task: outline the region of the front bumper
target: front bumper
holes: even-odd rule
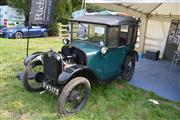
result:
[[[1,31],[0,30],[0,35],[1,37],[10,38],[14,38],[14,33],[9,33]]]
[[[4,35],[6,36],[4,37],[9,38],[14,38],[14,34],[12,33],[8,33]]]
[[[0,37],[4,37],[5,36],[3,32],[3,31],[0,30]]]

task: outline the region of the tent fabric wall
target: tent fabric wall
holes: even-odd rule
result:
[[[145,40],[144,51],[152,49],[156,50],[160,50],[160,57],[161,59],[165,48],[166,43],[169,30],[170,25],[171,23],[171,19],[163,19],[151,18],[153,19],[149,19],[147,24],[147,28]]]

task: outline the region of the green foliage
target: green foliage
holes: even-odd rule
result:
[[[86,8],[88,12],[100,12],[106,10],[108,10],[97,6],[94,6],[90,4],[87,4],[87,8]]]
[[[16,76],[18,73],[24,69],[23,63],[26,53],[26,39],[10,39],[0,38],[0,114],[0,120],[64,120],[180,120],[180,103],[169,101],[165,99],[159,97],[150,92],[145,91],[141,89],[134,87],[124,82],[120,82],[116,81],[106,85],[93,85],[91,94],[86,106],[81,112],[75,115],[69,117],[59,118],[57,115],[57,104],[58,98],[51,94],[47,92],[43,94],[27,92],[22,85],[21,81],[18,80]],[[59,51],[62,46],[62,43],[60,39],[56,37],[52,37],[50,38],[34,38],[30,39],[30,54],[34,52],[41,51],[46,51],[50,48],[52,48],[56,51]],[[154,99],[158,100],[161,104],[156,105],[148,101],[148,99]]]
[[[25,15],[26,16],[28,16],[29,12],[29,0],[7,0],[8,5],[9,5],[18,9],[24,10],[23,11]],[[27,18],[28,17],[26,17],[26,18]]]
[[[74,10],[80,9],[81,4],[81,0],[57,0],[55,13],[55,18],[56,22],[60,20],[60,18],[67,19],[71,18],[72,12]],[[28,18],[29,10],[29,1],[31,0],[7,0],[8,5],[9,5],[16,8],[21,9],[24,11],[26,18]]]
[[[54,36],[58,35],[58,29],[59,29],[57,25],[57,22],[62,22],[60,23],[66,24],[68,23],[68,19],[70,19],[72,15],[72,11],[73,11],[77,10],[81,8],[81,0],[57,0],[55,13],[55,23],[51,25],[50,26],[50,35],[56,35]],[[8,0],[7,2],[10,6],[23,10],[24,13],[26,18],[26,23],[28,23],[29,13],[29,1],[31,0]]]
[[[52,36],[58,36],[59,35],[59,31],[60,27],[58,23],[56,22],[52,24],[49,26],[49,35]]]
[[[82,1],[83,0],[57,0],[55,11],[55,20],[54,24],[50,25],[49,30],[50,30],[49,35],[56,36],[58,35],[59,26],[56,24],[59,22],[63,24],[68,24],[68,20],[71,19],[72,13],[74,11],[79,10],[81,9]],[[26,18],[26,23],[28,23],[29,13],[29,1],[31,0],[7,0],[7,3],[11,6],[21,10],[23,10],[24,13]],[[95,7],[91,5],[87,5],[87,10],[90,12],[97,11],[101,11],[104,9],[97,7]]]

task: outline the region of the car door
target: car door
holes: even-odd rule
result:
[[[126,56],[126,50],[127,50],[125,46],[121,46],[123,47],[115,48],[109,48],[108,52],[107,53],[103,55],[100,51],[94,55],[95,54],[88,56],[89,61],[88,62],[88,67],[89,67],[94,70],[94,71],[98,77],[102,80],[107,80],[114,77],[114,76],[119,75],[122,70],[121,68],[123,63]]]
[[[30,26],[28,26],[21,29],[21,30],[23,33],[24,37],[29,37],[27,36],[31,37],[33,36],[32,33],[32,29],[31,31],[32,27]]]
[[[41,36],[42,32],[41,34],[41,27],[39,26],[32,26],[30,29],[30,33],[29,33],[31,37],[36,37]]]
[[[122,73],[122,69],[121,69],[125,59],[126,55],[126,53],[127,51],[125,46],[120,46],[122,47],[114,48],[109,48],[108,52],[105,56],[104,54],[103,62],[104,60],[105,70],[105,76],[108,78],[110,78],[119,74],[120,74],[121,71]]]
[[[130,38],[127,36],[132,36],[132,34],[130,35],[128,31],[130,27],[127,24],[126,26],[116,27],[109,27],[107,30],[107,36],[106,45],[108,48],[108,52],[104,55],[102,59],[104,66],[104,78],[111,78],[115,76],[120,74],[121,73],[123,69],[123,65],[126,58],[128,54],[131,50],[132,46],[130,42],[128,43],[132,37]]]

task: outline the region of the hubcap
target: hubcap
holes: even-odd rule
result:
[[[74,90],[75,91],[72,91],[70,95],[70,99],[71,101],[80,100],[80,93],[79,92]]]
[[[35,81],[39,83],[42,83],[45,77],[44,73],[40,72],[38,72],[35,76]]]
[[[131,74],[132,69],[133,65],[132,66],[132,61],[130,61],[127,66],[126,69],[126,74],[129,74],[127,75]]]
[[[17,34],[16,32],[16,38],[22,38],[22,34],[18,32]]]
[[[72,112],[80,110],[80,108],[85,99],[83,98],[85,98],[87,94],[86,88],[83,84],[79,84],[81,85],[76,86],[70,93],[65,104],[65,110],[69,113],[74,113]]]

